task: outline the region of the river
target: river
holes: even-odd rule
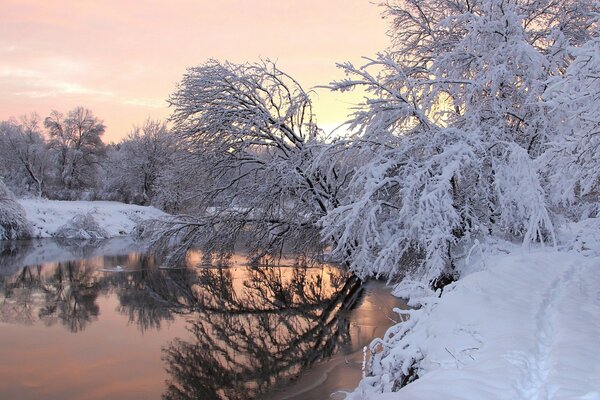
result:
[[[165,268],[139,244],[127,237],[97,243],[65,242],[50,240],[0,243],[0,351],[0,398],[39,399],[291,399],[301,400],[343,398],[342,392],[356,386],[361,375],[362,348],[377,336],[381,336],[397,317],[391,315],[392,307],[406,307],[403,303],[389,294],[389,289],[377,281],[362,284],[354,277],[334,265],[301,261],[292,257],[281,259],[278,264],[249,265],[243,253],[209,262],[198,254],[190,254],[186,263],[178,268]]]

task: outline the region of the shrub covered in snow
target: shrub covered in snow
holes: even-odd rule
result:
[[[0,240],[4,240],[8,239],[12,240],[17,239],[27,238],[31,236],[31,228],[29,223],[26,218],[25,210],[17,201],[12,192],[8,189],[4,183],[0,179]]]
[[[72,239],[81,239],[85,240],[104,239],[110,237],[108,233],[100,226],[91,213],[84,214],[80,214],[76,215],[68,222],[62,226],[55,232],[54,236],[59,238]]]

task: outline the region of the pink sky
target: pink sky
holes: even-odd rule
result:
[[[335,63],[349,60],[359,62],[361,56],[370,56],[387,47],[386,22],[380,16],[381,9],[368,0],[226,0],[218,1],[98,0],[58,1],[0,0],[0,120],[34,111],[45,117],[53,108],[64,112],[78,105],[90,108],[108,126],[105,141],[117,141],[129,132],[133,124],[141,124],[146,118],[166,118],[170,113],[165,101],[188,66],[198,65],[211,58],[236,62],[254,61],[261,57],[277,60],[278,66],[296,78],[307,89],[342,77],[342,73],[335,68]],[[315,111],[320,125],[327,129],[342,122],[359,95],[352,96],[333,94],[320,89],[315,100]]]

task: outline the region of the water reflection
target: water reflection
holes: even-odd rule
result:
[[[197,268],[193,256],[186,268],[164,269],[154,257],[140,252],[99,256],[98,248],[66,248],[61,261],[51,262],[45,258],[43,263],[16,267],[20,263],[42,259],[39,242],[3,251],[0,255],[0,320],[5,323],[26,325],[61,326],[70,332],[81,334],[97,321],[111,318],[112,313],[125,316],[136,333],[127,333],[132,340],[143,342],[145,333],[162,330],[165,326],[182,323],[186,330],[176,330],[162,345],[162,359],[166,384],[162,394],[163,399],[254,399],[269,391],[271,387],[296,376],[317,362],[337,352],[351,341],[351,311],[364,290],[356,278],[330,265],[298,265],[291,267],[259,266],[247,264],[243,256],[236,255],[226,260],[216,257],[220,265],[227,263],[228,268]],[[114,309],[99,306],[103,298],[116,300]],[[109,273],[100,269],[122,266],[123,272]],[[90,256],[69,260],[67,254]],[[44,253],[55,253],[60,244],[52,243],[52,250]],[[195,255],[205,264],[208,258]]]
[[[102,284],[95,278],[94,269],[87,266],[81,261],[58,262],[50,270],[41,265],[23,267],[20,271],[12,275],[0,275],[0,296],[3,300],[0,304],[0,319],[4,322],[14,322],[30,324],[38,320],[49,326],[60,323],[73,333],[85,329],[87,325],[97,319],[99,312],[99,308],[96,301]]]
[[[361,291],[358,280],[336,269],[325,268],[319,270],[270,268],[253,270],[206,270],[199,274],[203,287],[207,288],[197,312],[198,318],[191,321],[189,326],[193,339],[186,341],[177,339],[164,348],[164,358],[171,378],[164,399],[194,399],[203,398],[226,399],[253,399],[279,381],[294,376],[307,367],[336,351],[340,345],[349,340],[349,322],[345,312],[354,304]],[[235,278],[240,273],[245,275],[243,288],[236,289]]]

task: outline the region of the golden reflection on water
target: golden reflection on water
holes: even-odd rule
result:
[[[219,268],[206,267],[207,258],[198,253],[189,254],[186,268],[164,269],[154,258],[137,251],[122,255],[90,257],[58,262],[47,262],[19,268],[9,262],[0,265],[0,342],[0,398],[43,399],[163,398],[168,399],[249,399],[264,396],[273,386],[288,387],[285,382],[326,358],[339,353],[352,354],[370,341],[381,322],[381,312],[374,312],[373,294],[386,294],[383,290],[363,292],[363,288],[356,279],[332,265],[309,263],[286,257],[275,261],[284,267],[273,266],[274,260],[248,260],[244,254],[235,254],[219,262]],[[123,267],[124,272],[105,272],[118,266]]]

